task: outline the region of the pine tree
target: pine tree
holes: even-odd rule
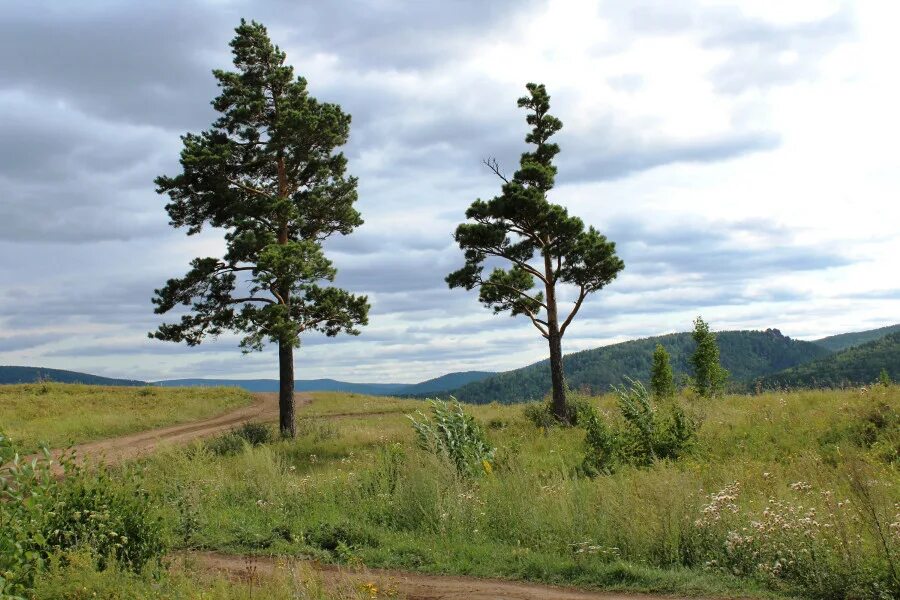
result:
[[[655,399],[660,400],[674,397],[675,393],[674,377],[672,367],[671,367],[669,354],[661,344],[657,344],[653,355],[653,359],[650,382],[652,391]]]
[[[710,330],[708,325],[699,315],[694,322],[693,338],[696,344],[696,349],[690,360],[694,370],[693,383],[695,391],[702,397],[710,397],[719,396],[724,393],[724,387],[729,373],[720,365],[719,350],[715,336]]]
[[[888,387],[892,385],[892,381],[890,376],[886,368],[882,368],[879,377],[879,383],[885,387]]]
[[[549,114],[550,98],[543,85],[530,83],[526,85],[529,95],[518,100],[518,107],[528,109],[527,123],[533,128],[524,140],[535,146],[533,151],[522,154],[519,168],[509,180],[503,175],[496,159],[484,162],[503,182],[500,194],[488,201],[475,200],[466,212],[467,221],[457,227],[454,238],[465,254],[465,265],[445,278],[450,288],[479,289],[480,301],[496,313],[509,312],[512,316],[525,315],[549,343],[553,412],[561,420],[569,420],[564,376],[561,340],[587,296],[605,287],[625,266],[615,253],[615,244],[592,227],[585,229],[584,223],[561,206],[548,201],[547,194],[553,188],[557,170],[551,161],[560,150],[558,145],[547,140],[563,127],[560,121]],[[563,285],[575,287],[575,305],[564,318],[559,314],[558,295]],[[483,273],[486,260],[501,259],[510,265],[508,269],[495,267],[487,277]],[[533,292],[537,280],[543,289]]]
[[[347,235],[363,222],[354,205],[357,198],[357,179],[346,176],[346,158],[337,149],[348,141],[350,118],[337,104],[321,103],[309,95],[306,81],[285,64],[286,54],[271,42],[264,25],[242,20],[230,45],[236,71],[213,70],[221,92],[212,105],[222,115],[204,132],[182,136],[181,175],[156,178],[157,191],[170,197],[166,209],[174,227],[186,227],[188,235],[198,234],[205,225],[225,229],[226,253],[221,257],[196,258],[185,277],[170,280],[154,294],[155,313],[163,314],[181,304],[191,309],[178,323],[161,325],[150,337],[193,345],[228,330],[243,334],[241,345],[245,351],[261,350],[268,341],[279,345],[280,427],[283,434],[295,437],[293,348],[300,346],[300,334],[316,329],[331,337],[341,332],[358,335],[357,326],[366,324],[369,307],[366,296],[356,296],[326,283],[334,280],[336,271],[323,252],[322,241],[335,234]]]

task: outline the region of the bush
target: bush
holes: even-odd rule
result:
[[[547,430],[554,426],[565,425],[579,426],[583,424],[585,420],[589,418],[593,411],[593,407],[587,399],[580,397],[567,399],[567,417],[564,421],[560,421],[553,412],[551,401],[527,403],[523,409],[523,416],[537,427]]]
[[[430,419],[419,411],[420,422],[411,416],[409,417],[417,434],[420,447],[437,455],[443,456],[450,460],[461,475],[473,475],[483,472],[490,472],[495,449],[488,444],[484,431],[471,415],[467,414],[456,400],[450,401],[430,400],[432,414]]]
[[[101,568],[109,560],[138,572],[149,562],[161,556],[165,549],[161,533],[161,522],[154,516],[149,494],[143,489],[138,475],[123,479],[122,483],[113,480],[106,468],[92,469],[76,465],[70,458],[62,461],[64,476],[56,479],[51,467],[53,463],[46,448],[42,456],[29,462],[21,460],[8,439],[0,434],[0,492],[0,598],[23,596],[33,584],[35,575],[44,567],[50,555],[75,549],[87,549],[101,559]]]
[[[623,419],[621,425],[612,427],[604,423],[602,417],[592,408],[583,410],[581,422],[586,431],[585,444],[585,458],[582,465],[583,473],[590,476],[611,473],[621,464],[648,466],[658,460],[666,459],[675,460],[690,450],[694,443],[699,425],[698,421],[688,416],[676,401],[672,400],[667,403],[667,411],[664,415],[653,402],[650,393],[642,383],[629,379],[630,386],[614,388],[618,398],[618,407]]]
[[[257,446],[271,443],[275,438],[272,428],[265,424],[253,422],[247,422],[230,432],[207,441],[205,445],[208,450],[217,455],[224,456],[234,455],[242,451],[246,444]]]
[[[253,446],[263,445],[274,441],[275,436],[271,427],[265,424],[256,422],[246,422],[234,431],[235,435],[243,439]]]

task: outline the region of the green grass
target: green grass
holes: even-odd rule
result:
[[[428,407],[426,402],[414,400],[406,400],[388,397],[374,397],[353,393],[331,392],[316,392],[312,394],[316,400],[311,404],[300,407],[297,412],[298,419],[326,416],[343,416],[379,413],[408,413]]]
[[[891,585],[890,562],[900,560],[900,427],[895,419],[900,409],[900,388],[735,396],[709,401],[687,399],[689,409],[704,420],[695,454],[676,463],[658,463],[647,469],[628,467],[609,477],[578,478],[584,432],[578,429],[537,430],[521,415],[521,407],[491,406],[471,407],[498,449],[493,475],[470,479],[460,478],[451,465],[418,449],[406,414],[424,408],[419,402],[335,394],[317,395],[314,404],[302,408],[299,439],[250,448],[233,457],[216,457],[199,446],[160,455],[147,461],[147,485],[165,501],[164,509],[176,545],[216,549],[229,552],[311,556],[330,562],[361,562],[369,566],[501,577],[599,588],[713,595],[800,595],[825,598],[876,597]],[[611,396],[593,400],[608,418],[615,418]],[[362,414],[331,419],[302,419],[308,415],[344,414],[349,408]],[[736,483],[738,491],[732,500],[727,490]]]
[[[521,406],[467,406],[485,428],[490,443],[497,447],[492,474],[463,478],[449,462],[418,448],[408,415],[429,407],[424,402],[332,393],[315,395],[314,403],[298,408],[298,438],[245,447],[233,455],[216,455],[202,442],[143,459],[143,485],[153,495],[168,544],[177,549],[201,548],[242,554],[310,557],[326,562],[452,574],[496,577],[602,589],[729,597],[888,598],[900,589],[890,572],[900,564],[900,386],[874,387],[864,391],[811,391],[753,396],[732,395],[719,400],[681,399],[689,411],[703,421],[695,452],[678,462],[659,462],[648,468],[624,467],[612,475],[589,479],[578,475],[584,452],[584,431],[576,428],[538,429],[523,416]],[[147,577],[92,570],[84,561],[46,573],[38,582],[47,597],[78,597],[76,586],[89,590],[137,590],[130,597],[161,597],[245,597],[246,589],[219,593],[221,584],[189,569],[175,570],[151,585]],[[274,599],[301,593],[289,577],[260,583]],[[590,399],[606,419],[618,419],[613,396]],[[137,390],[110,391],[118,407],[146,397],[129,398]]]
[[[74,552],[55,558],[48,569],[39,575],[32,598],[44,600],[173,600],[252,600],[258,598],[277,600],[335,600],[372,599],[372,595],[349,579],[327,587],[319,576],[309,566],[287,561],[277,566],[273,573],[258,573],[235,580],[204,569],[188,560],[177,560],[167,569],[157,568],[138,574],[114,566],[103,570],[97,569],[97,560],[88,553]],[[253,563],[248,561],[247,567],[252,569]]]
[[[15,441],[21,452],[36,452],[43,442],[52,448],[122,435],[144,430],[203,419],[251,403],[250,393],[234,388],[171,388],[149,387],[113,387],[50,383],[0,386],[0,430]]]

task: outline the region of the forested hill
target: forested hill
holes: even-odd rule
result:
[[[49,381],[61,383],[76,383],[92,385],[121,386],[143,386],[148,384],[142,381],[111,378],[71,371],[37,367],[15,366],[0,366],[0,384],[14,384],[33,383],[43,381]]]
[[[496,374],[495,372],[479,371],[452,372],[451,373],[415,384],[410,385],[401,390],[400,394],[406,396],[414,396],[431,393],[444,392],[460,387],[469,383],[483,380]]]
[[[567,382],[570,388],[592,392],[606,392],[613,385],[623,383],[626,377],[648,381],[653,351],[657,343],[661,343],[669,353],[676,375],[690,372],[688,360],[696,347],[690,333],[686,332],[635,340],[570,354],[564,360]],[[723,366],[730,371],[732,381],[742,384],[749,384],[759,377],[823,357],[831,353],[827,349],[814,343],[794,340],[773,329],[764,331],[734,331],[718,332],[717,337]],[[550,387],[549,363],[545,360],[523,368],[498,374],[478,382],[470,383],[451,392],[460,401],[475,403],[501,402],[510,403],[534,400],[544,397]]]
[[[893,325],[871,330],[834,335],[814,341],[817,344],[826,348],[832,352],[838,352],[856,346],[880,339],[891,333],[900,332],[900,324]]]
[[[877,381],[882,369],[886,370],[893,381],[900,381],[900,330],[870,342],[843,350],[820,359],[804,364],[761,378],[760,383],[763,388],[834,387],[843,387],[849,385],[867,385]]]

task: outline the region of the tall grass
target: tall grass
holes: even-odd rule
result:
[[[236,388],[185,388],[88,386],[76,384],[39,383],[32,384],[0,386],[0,425],[8,436],[16,441],[23,453],[37,452],[42,442],[52,448],[131,433],[142,430],[202,419],[250,403],[252,397],[246,392]]]
[[[613,474],[590,479],[579,476],[585,432],[576,428],[538,429],[522,416],[521,407],[485,406],[471,409],[481,422],[503,424],[487,430],[490,444],[497,447],[492,475],[473,479],[461,476],[450,462],[416,448],[415,433],[401,413],[348,416],[305,429],[300,439],[246,448],[235,456],[216,456],[199,446],[150,459],[147,476],[158,493],[195,502],[196,526],[193,544],[230,551],[311,555],[323,560],[414,569],[511,577],[612,588],[707,593],[745,591],[833,598],[881,598],[900,593],[896,573],[900,548],[900,433],[895,420],[900,407],[900,388],[734,396],[716,400],[686,399],[689,410],[703,418],[694,449],[676,461],[658,461],[647,467],[624,467]],[[615,398],[590,399],[603,419],[616,421]],[[166,518],[174,524],[181,516],[173,509]]]

